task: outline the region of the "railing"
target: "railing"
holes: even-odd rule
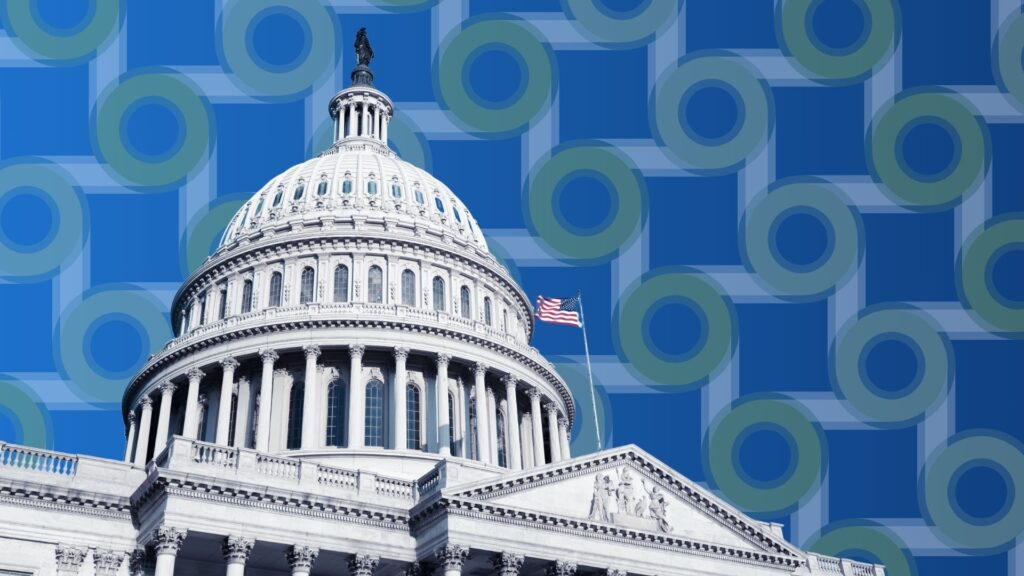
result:
[[[196,441],[192,447],[192,460],[197,463],[212,464],[228,468],[238,468],[238,448],[232,448]]]
[[[383,477],[376,477],[375,482],[375,492],[380,495],[406,499],[414,499],[414,483],[412,482]]]
[[[870,564],[845,560],[838,558],[811,553],[810,556],[812,567],[816,565],[817,569],[811,573],[818,573],[842,575],[847,576],[875,576],[881,572],[876,572],[876,567]]]
[[[854,563],[852,566],[853,576],[874,576],[874,571],[873,566],[864,564]]]
[[[297,460],[276,457],[265,454],[258,453],[256,457],[256,469],[258,473],[271,476],[296,480],[300,478],[300,464]]]
[[[79,460],[77,456],[58,453],[44,450],[5,444],[0,444],[0,466],[20,468],[61,476],[73,477],[77,471]]]
[[[433,492],[439,488],[440,484],[440,468],[435,468],[429,473],[418,480],[416,487],[419,499],[420,498]]]
[[[319,484],[324,485],[355,490],[358,489],[358,473],[354,471],[331,467],[322,465],[317,465],[317,480]]]

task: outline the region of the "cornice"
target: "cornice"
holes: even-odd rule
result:
[[[24,487],[15,487],[8,485],[0,486],[0,502],[27,507],[47,509],[62,512],[73,513],[116,520],[131,521],[131,505],[127,498],[106,498],[100,494],[83,493],[75,495],[58,493],[53,491],[51,486],[43,484]]]

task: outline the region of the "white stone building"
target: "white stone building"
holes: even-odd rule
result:
[[[573,457],[568,438],[577,414],[565,381],[529,342],[534,325],[529,299],[489,251],[474,216],[442,182],[398,158],[386,143],[393,102],[373,85],[368,66],[358,66],[351,85],[330,101],[336,140],[332,148],[272,179],[237,212],[215,253],[185,282],[173,301],[176,337],[147,362],[122,399],[128,442],[123,462],[0,444],[0,575],[389,575],[408,574],[781,576],[787,574],[882,576],[883,568],[805,553],[784,541],[780,526],[753,520],[633,445]]]

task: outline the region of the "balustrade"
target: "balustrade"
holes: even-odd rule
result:
[[[61,476],[73,476],[77,473],[78,461],[78,456],[64,454],[37,449],[3,443],[0,447],[0,466],[12,467],[36,471]]]

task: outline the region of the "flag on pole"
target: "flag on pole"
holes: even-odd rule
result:
[[[580,299],[579,295],[567,298],[548,298],[538,295],[536,305],[536,317],[540,320],[545,322],[582,327],[580,315]]]

